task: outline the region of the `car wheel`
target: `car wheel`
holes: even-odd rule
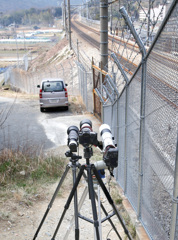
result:
[[[44,108],[41,108],[40,106],[40,111],[43,112],[44,112]]]

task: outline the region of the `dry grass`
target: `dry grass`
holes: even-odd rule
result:
[[[1,97],[16,98],[30,99],[34,99],[38,100],[39,99],[39,95],[38,94],[34,95],[36,94],[28,94],[21,92],[16,92],[12,90],[11,91],[10,86],[6,85],[7,88],[9,88],[8,90],[3,90],[5,89],[1,87],[0,90],[0,95]]]
[[[136,237],[136,229],[134,225],[131,220],[130,216],[129,215],[125,209],[122,203],[123,201],[122,197],[119,195],[117,187],[117,184],[114,179],[111,183],[111,195],[113,199],[113,200],[117,206],[122,217],[127,227],[133,238],[134,240]]]
[[[56,185],[56,180],[60,179],[61,175],[63,174],[66,163],[66,158],[50,155],[52,154],[45,155],[45,156],[41,154],[37,156],[35,153],[35,150],[26,148],[22,151],[16,150],[6,149],[0,152],[0,221],[2,220],[14,222],[17,216],[17,210],[22,211],[32,205],[36,202],[46,199],[47,194],[49,194],[49,190],[53,189],[53,185]],[[72,182],[71,178],[69,182]],[[63,189],[60,190],[63,191]]]
[[[7,211],[9,204],[21,204],[27,206],[32,205],[34,201],[40,200],[44,199],[47,186],[52,183],[56,183],[56,179],[60,178],[64,170],[65,162],[66,160],[63,158],[49,155],[45,157],[43,155],[35,156],[29,152],[15,151],[8,149],[6,149],[0,152],[0,208],[2,209],[0,212],[0,219],[6,220],[10,216],[6,213],[9,211]]]
[[[81,96],[69,96],[69,103],[70,109],[73,113],[77,114],[75,113],[80,114],[87,113],[86,106],[84,104]]]
[[[27,151],[25,152],[20,151],[16,150],[6,149],[0,152],[0,186],[3,187],[7,186],[10,184],[16,185],[22,187],[24,187],[29,184],[27,183],[32,181],[33,182],[44,179],[54,179],[61,175],[62,173],[64,164],[64,160],[63,158],[59,158],[55,156],[50,156],[44,157],[43,155],[35,156],[35,154],[30,154],[32,153]]]

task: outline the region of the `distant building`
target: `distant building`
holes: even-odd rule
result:
[[[165,5],[159,5],[158,7],[152,8],[150,10],[150,19],[152,22],[156,22],[158,18],[159,21],[162,21],[165,17],[167,10],[167,6]],[[145,21],[143,20],[147,19],[148,15],[148,8],[144,8],[140,10],[139,13],[139,17],[140,21]]]

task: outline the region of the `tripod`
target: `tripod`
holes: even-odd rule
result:
[[[101,222],[102,223],[107,220],[108,220],[116,233],[119,239],[122,240],[122,239],[110,218],[114,215],[117,216],[129,240],[133,240],[125,225],[123,220],[118,211],[112,199],[101,178],[94,164],[90,164],[90,158],[92,155],[92,148],[88,146],[84,148],[84,156],[86,160],[86,164],[80,165],[77,161],[82,157],[77,156],[70,152],[66,155],[71,157],[70,161],[71,163],[67,165],[66,169],[59,183],[47,209],[37,230],[33,239],[35,240],[52,205],[57,194],[68,172],[71,167],[73,168],[73,187],[70,193],[66,203],[60,219],[51,240],[55,240],[55,238],[67,211],[74,196],[75,225],[75,240],[79,240],[79,230],[78,217],[93,224],[95,231],[95,236],[97,240],[102,240],[100,237],[99,227],[99,223],[97,213],[95,198],[98,197],[94,190],[93,183],[92,175],[94,174],[96,178],[108,201],[112,207],[114,212],[109,216],[102,203],[101,207],[106,216]],[[93,220],[87,218],[81,215],[78,211],[77,192],[77,188],[79,183],[82,176],[87,180],[88,186],[89,196],[91,201],[93,217]],[[76,178],[76,168],[79,168],[80,170]],[[86,171],[87,175],[83,172]]]

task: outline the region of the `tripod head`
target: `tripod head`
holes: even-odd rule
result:
[[[76,163],[79,159],[83,159],[81,158],[83,157],[75,154],[70,150],[69,150],[65,153],[66,157],[70,157],[71,159],[69,160],[73,163]]]
[[[93,155],[93,151],[92,147],[88,146],[85,146],[84,149],[84,157],[86,160],[86,164],[88,165],[89,164],[89,160]]]

